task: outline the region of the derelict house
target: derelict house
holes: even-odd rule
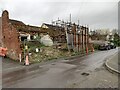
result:
[[[65,34],[63,32],[62,34],[63,28],[62,29],[59,27],[52,26],[52,28],[49,24],[49,27],[47,23],[46,26],[47,24],[48,28],[38,27],[24,24],[23,22],[15,20],[9,19],[9,14],[7,10],[5,10],[4,12],[3,10],[2,17],[0,17],[0,25],[1,23],[0,32],[1,32],[0,37],[1,38],[0,43],[2,47],[7,47],[8,51],[7,52],[7,56],[11,58],[16,60],[19,59],[19,54],[23,53],[22,52],[22,48],[21,47],[24,41],[24,40],[31,41],[29,40],[33,40],[37,37],[35,36],[40,36],[41,34],[44,35],[48,35],[52,38],[53,42],[63,42],[65,41]],[[61,38],[59,40],[59,37],[61,37],[63,38],[61,39]],[[63,37],[61,36],[64,36],[64,37]],[[63,39],[64,39],[64,40],[61,40]],[[61,30],[58,30],[59,29]]]

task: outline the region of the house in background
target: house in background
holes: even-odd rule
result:
[[[90,36],[92,40],[98,40],[109,41],[114,40],[114,34],[117,33],[118,33],[116,29],[111,30],[111,31],[107,29],[102,29],[100,30],[91,31],[90,33]]]

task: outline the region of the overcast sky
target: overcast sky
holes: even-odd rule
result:
[[[114,28],[118,28],[118,24],[117,26],[118,20],[118,1],[120,0],[0,0],[0,16],[2,12],[2,10],[6,10],[5,9],[9,11],[10,18],[13,19],[22,21],[26,24],[32,25],[39,26],[43,23],[51,23],[52,20],[57,20],[58,18],[62,20],[68,21],[70,13],[71,13],[72,17],[72,21],[77,23],[79,19],[80,24],[83,25],[88,24],[91,29],[108,28],[112,29]]]

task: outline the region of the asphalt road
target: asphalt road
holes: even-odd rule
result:
[[[118,48],[116,49],[114,49],[106,51],[101,51],[82,57],[78,57],[73,59],[65,60],[60,60],[56,62],[45,64],[32,68],[34,69],[28,70],[20,70],[13,72],[9,74],[4,74],[4,72],[3,71],[2,86],[4,88],[43,88],[100,88],[108,88],[112,87],[113,88],[117,88],[118,86],[118,76],[115,74],[111,73],[104,67],[104,63],[106,59],[112,57],[112,55],[113,55],[118,52]],[[5,65],[4,67],[6,67]]]

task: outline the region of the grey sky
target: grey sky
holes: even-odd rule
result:
[[[85,25],[85,24],[89,25],[91,29],[104,28],[108,28],[112,29],[114,28],[118,28],[118,24],[117,26],[118,20],[118,5],[117,5],[119,0],[82,0],[62,0],[64,1],[58,0],[0,0],[0,16],[2,12],[2,10],[6,10],[5,9],[9,11],[10,17],[12,19],[14,19],[22,21],[26,24],[34,25],[39,26],[43,23],[51,23],[52,20],[57,20],[59,16],[59,18],[64,20],[67,21],[69,20],[69,15],[71,12],[72,16],[72,21],[77,23],[79,18],[79,20],[81,25]]]

